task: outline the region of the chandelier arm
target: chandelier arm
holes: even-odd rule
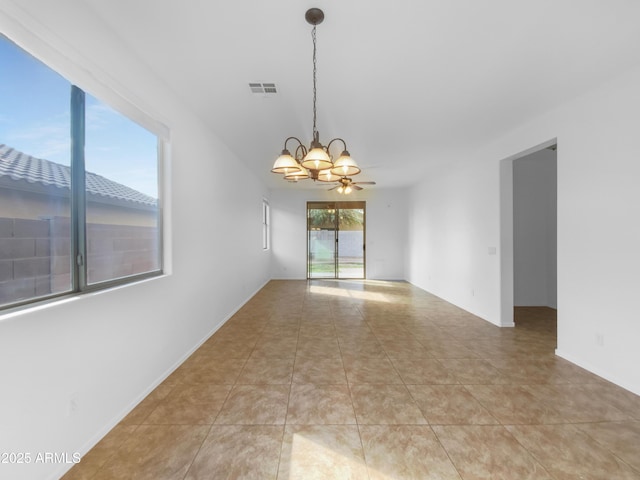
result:
[[[287,138],[284,143],[284,147],[285,151],[287,148],[287,144],[289,141],[290,140],[295,140],[297,141],[299,145],[303,145],[301,141],[297,137],[291,136]]]
[[[307,152],[307,148],[300,142],[300,143],[296,148],[294,158],[298,163],[301,163],[301,160],[306,156]]]
[[[342,142],[343,144],[343,151],[346,151],[347,149],[346,142],[341,138],[334,138],[328,143],[326,148],[328,152],[329,150],[329,149],[333,142],[338,141]]]

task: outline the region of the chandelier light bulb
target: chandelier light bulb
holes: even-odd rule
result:
[[[293,169],[288,173],[285,173],[284,178],[287,180],[291,180],[295,181],[302,180],[308,178],[309,178],[309,173],[307,170],[300,166],[297,167],[299,168]]]
[[[274,173],[285,174],[295,170],[299,170],[299,163],[295,160],[287,149],[284,149],[281,154],[276,160],[271,171]]]
[[[331,170],[327,169],[326,170],[322,170],[319,172],[317,180],[324,182],[334,182],[338,181],[339,177],[331,172]]]
[[[322,146],[311,145],[313,146],[304,158],[302,162],[302,166],[308,169],[318,170],[318,171],[332,168],[334,166],[328,154]]]
[[[334,164],[334,167],[330,170],[335,174],[341,176],[352,176],[357,174],[361,171],[354,160],[350,156],[349,152],[345,149],[340,156]]]

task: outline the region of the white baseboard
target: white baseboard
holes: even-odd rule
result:
[[[591,364],[580,359],[570,354],[559,349],[555,349],[555,354],[560,357],[600,377],[637,395],[640,395],[640,386],[630,384],[625,381],[620,379],[606,371],[596,367]]]

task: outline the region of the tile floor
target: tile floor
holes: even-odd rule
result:
[[[281,479],[489,479],[493,480],[554,479],[640,479],[640,398],[603,380],[554,355],[556,326],[555,311],[545,308],[516,308],[516,328],[500,329],[440,299],[403,282],[315,281],[272,281],[121,422],[66,475],[63,479]]]

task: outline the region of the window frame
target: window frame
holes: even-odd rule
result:
[[[262,247],[265,252],[271,249],[270,229],[270,225],[271,215],[269,202],[265,199],[263,199],[262,204]]]
[[[164,219],[164,161],[168,130],[165,126],[145,114],[120,97],[116,98],[116,104],[126,104],[128,114],[122,113],[123,108],[113,108],[118,114],[135,123],[156,137],[156,154],[157,198],[156,214],[157,222],[157,268],[151,271],[133,274],[93,283],[88,283],[87,270],[86,170],[84,158],[85,148],[85,90],[67,79],[70,85],[70,139],[71,143],[70,160],[71,175],[69,199],[70,203],[70,226],[71,244],[70,250],[71,266],[71,281],[67,290],[14,301],[0,306],[0,314],[53,301],[58,299],[135,283],[146,279],[165,275],[166,261],[164,247],[165,238]],[[12,43],[26,55],[32,56],[46,67],[56,74],[66,77],[46,62],[33,55],[0,31],[0,36]],[[113,107],[113,102],[102,100],[100,96],[94,97]],[[156,124],[161,128],[148,128]],[[148,120],[141,123],[140,119]]]

